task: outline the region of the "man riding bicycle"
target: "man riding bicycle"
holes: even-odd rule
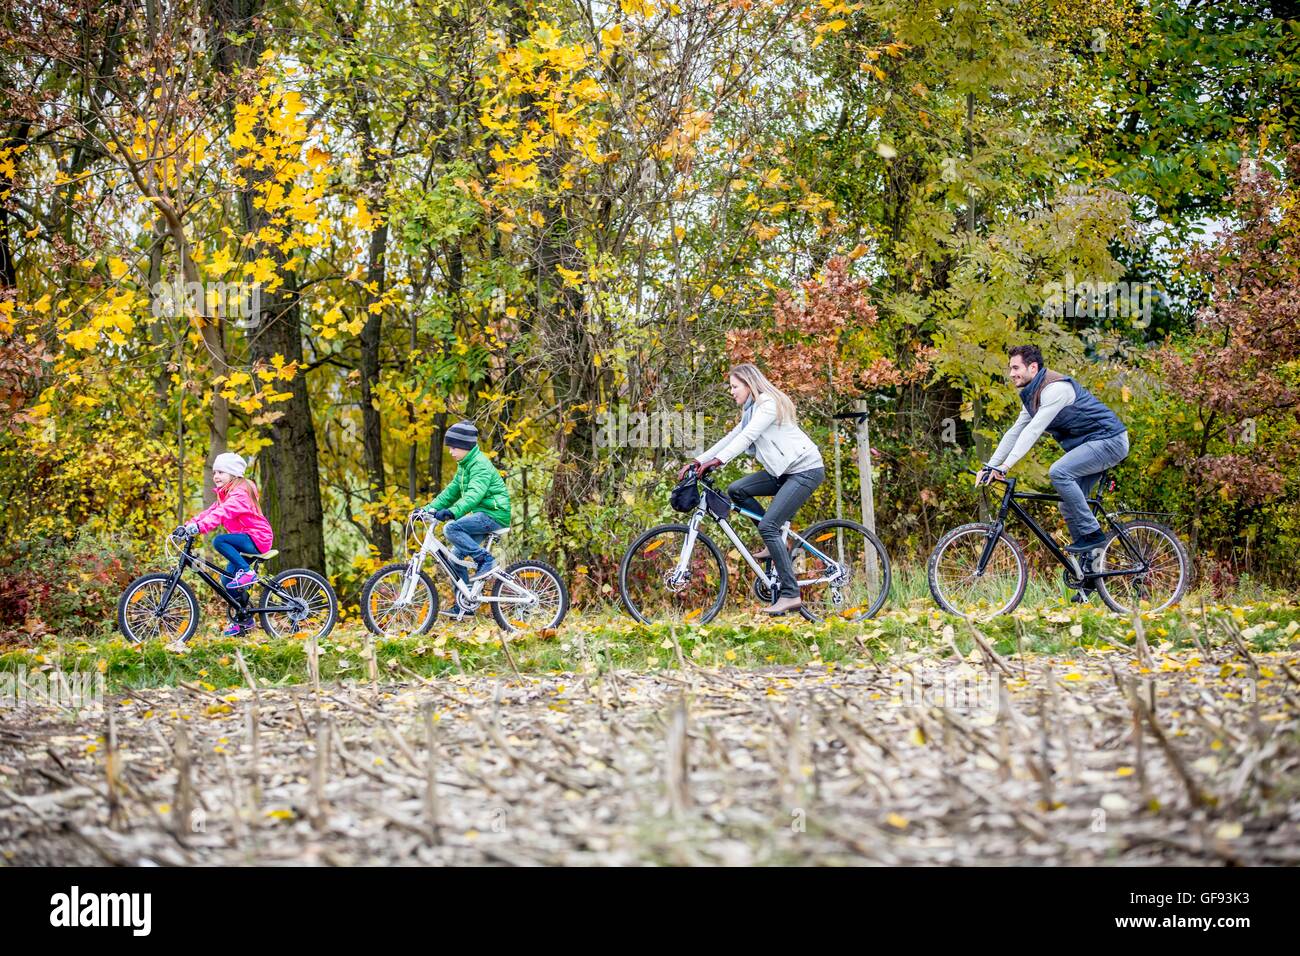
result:
[[[1120,463],[1129,454],[1128,430],[1113,411],[1072,378],[1047,369],[1040,349],[1033,345],[1019,345],[1009,350],[1009,377],[1019,391],[1023,408],[1014,425],[1005,433],[989,462],[980,470],[976,485],[986,484],[995,476],[1000,479],[1027,454],[1044,431],[1056,439],[1066,453],[1049,467],[1050,480],[1061,499],[1060,510],[1074,542],[1064,549],[1081,555],[1101,547],[1107,538],[1088,506],[1086,498],[1102,472]]]

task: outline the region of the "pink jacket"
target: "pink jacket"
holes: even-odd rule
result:
[[[269,550],[273,544],[273,531],[251,495],[245,488],[240,487],[232,490],[218,489],[216,502],[198,514],[193,520],[202,534],[221,526],[230,534],[248,534],[261,553]]]

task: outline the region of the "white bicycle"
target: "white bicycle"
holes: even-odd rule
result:
[[[427,633],[438,616],[439,596],[433,581],[423,566],[431,556],[450,581],[459,606],[470,611],[489,603],[498,626],[510,633],[526,633],[558,628],[569,608],[569,594],[559,572],[548,563],[530,559],[516,562],[503,569],[497,566],[486,576],[467,584],[454,572],[456,566],[472,571],[474,562],[457,558],[451,548],[435,534],[440,523],[430,513],[418,508],[407,517],[405,539],[409,551],[413,539],[419,537],[421,542],[406,561],[389,564],[376,571],[363,586],[360,600],[364,622],[372,633],[387,638]],[[482,545],[489,550],[509,529],[491,531]]]

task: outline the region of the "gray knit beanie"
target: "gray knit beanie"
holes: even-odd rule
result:
[[[467,421],[461,421],[450,427],[446,432],[444,440],[445,444],[451,447],[465,449],[472,449],[478,442],[478,433],[474,423]]]

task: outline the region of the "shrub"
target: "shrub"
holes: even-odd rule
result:
[[[0,643],[30,643],[43,636],[84,637],[114,626],[117,601],[123,589],[137,574],[137,554],[122,540],[83,537],[69,541],[50,539],[17,542],[0,552]]]

